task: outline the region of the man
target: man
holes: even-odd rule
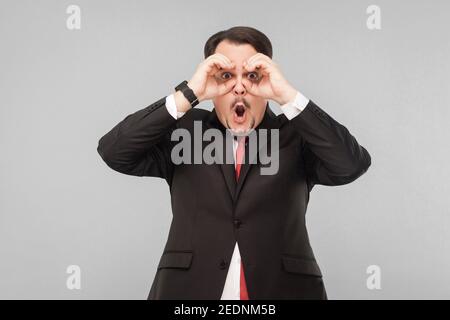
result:
[[[344,127],[313,102],[305,97],[284,78],[279,67],[272,59],[272,47],[268,38],[258,30],[248,27],[236,27],[217,33],[209,38],[204,48],[205,58],[189,81],[180,84],[175,92],[126,117],[99,140],[98,152],[109,167],[124,174],[165,178],[170,188],[173,218],[164,251],[161,257],[148,299],[327,299],[323,278],[309,242],[305,221],[305,216],[310,192],[315,184],[334,186],[350,183],[366,172],[371,163],[371,156]],[[207,129],[219,129],[225,138],[230,131],[234,137],[231,150],[226,143],[224,152],[233,152],[232,162],[211,163],[173,162],[175,142],[172,134],[177,130],[186,130],[194,137],[198,121]],[[256,133],[258,148],[278,143],[277,158],[278,166],[275,174],[261,174],[264,167],[259,155],[253,163],[244,159],[255,159],[249,154],[250,133]],[[213,100],[214,108],[211,112],[193,107],[200,101]],[[277,116],[269,108],[268,99],[279,103],[283,113]],[[264,140],[257,134],[264,130],[277,131],[276,142],[269,133]],[[202,143],[200,153],[207,144]]]

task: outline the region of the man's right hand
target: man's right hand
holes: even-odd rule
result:
[[[233,87],[236,81],[235,79],[224,81],[215,80],[217,75],[222,69],[231,69],[235,68],[235,64],[230,61],[224,54],[217,53],[210,56],[200,63],[191,79],[189,80],[187,85],[192,89],[200,102],[206,100],[212,99],[217,96],[223,95],[229,92]],[[178,111],[181,112],[185,112],[191,108],[190,104],[181,92],[177,91],[175,94],[175,99]]]

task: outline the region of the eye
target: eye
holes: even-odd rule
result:
[[[226,80],[230,79],[230,76],[231,77],[229,72],[224,72],[222,75],[222,79]],[[223,77],[226,75],[229,75],[229,77]]]
[[[253,81],[257,81],[259,78],[259,74],[255,72],[251,72],[248,74],[248,78]]]
[[[248,79],[252,81],[259,81],[260,77],[260,75],[256,72],[251,72],[247,74]],[[220,79],[223,80],[228,80],[232,78],[232,74],[229,72],[224,72],[220,75]]]

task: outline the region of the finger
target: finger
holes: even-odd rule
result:
[[[275,64],[273,60],[269,57],[263,54],[259,53],[258,53],[248,59],[246,62],[247,65],[251,65],[255,63],[255,61],[261,61],[259,60],[265,61],[269,64],[274,66]]]
[[[272,60],[270,59],[268,59],[264,56],[260,56],[256,57],[251,59],[252,60],[247,61],[247,65],[254,65],[256,63],[261,61],[264,62],[269,65],[273,65],[274,64]]]
[[[219,86],[219,95],[223,95],[231,91],[234,86],[236,82],[236,80],[231,80],[224,83]]]
[[[246,87],[247,92],[253,95],[258,95],[258,86],[247,79],[243,79],[242,81],[244,85],[245,89]]]
[[[270,74],[274,69],[273,65],[263,60],[256,60],[249,64],[245,64],[244,68],[250,72],[251,72],[255,70],[259,70],[264,74]]]
[[[247,58],[247,63],[249,63],[253,61],[254,60],[259,57],[259,53],[257,53],[255,54],[248,59]]]
[[[261,53],[257,53],[248,59],[247,62],[254,62],[256,60],[262,59],[268,62],[269,63],[274,61],[269,57],[268,56]]]
[[[233,65],[234,65],[228,57],[220,53],[215,54],[218,56],[216,57],[223,59],[224,62],[231,67]]]
[[[230,61],[229,60],[229,59],[223,56],[224,57],[218,57],[221,58],[223,62],[224,60],[225,66],[224,70],[225,69],[233,69],[235,66],[235,64]]]
[[[254,61],[260,57],[259,53],[256,54],[252,56],[246,61],[247,63],[245,64],[250,65],[254,62]]]
[[[219,70],[224,69],[232,69],[233,67],[234,66],[230,63],[227,63],[223,58],[219,57],[218,56],[217,60],[213,60],[218,62],[215,64],[219,66]]]
[[[228,66],[222,60],[216,57],[209,60],[207,64],[206,70],[208,74],[215,73],[221,69],[225,68]]]
[[[230,61],[229,58],[219,53],[218,53],[211,56],[210,56],[212,60],[218,61],[222,61],[224,65],[223,68],[227,68],[231,69],[236,65]]]

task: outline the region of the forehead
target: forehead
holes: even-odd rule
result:
[[[241,65],[245,61],[247,60],[258,52],[249,44],[235,44],[225,40],[220,42],[216,48],[215,53],[220,53],[224,55],[237,65]]]

